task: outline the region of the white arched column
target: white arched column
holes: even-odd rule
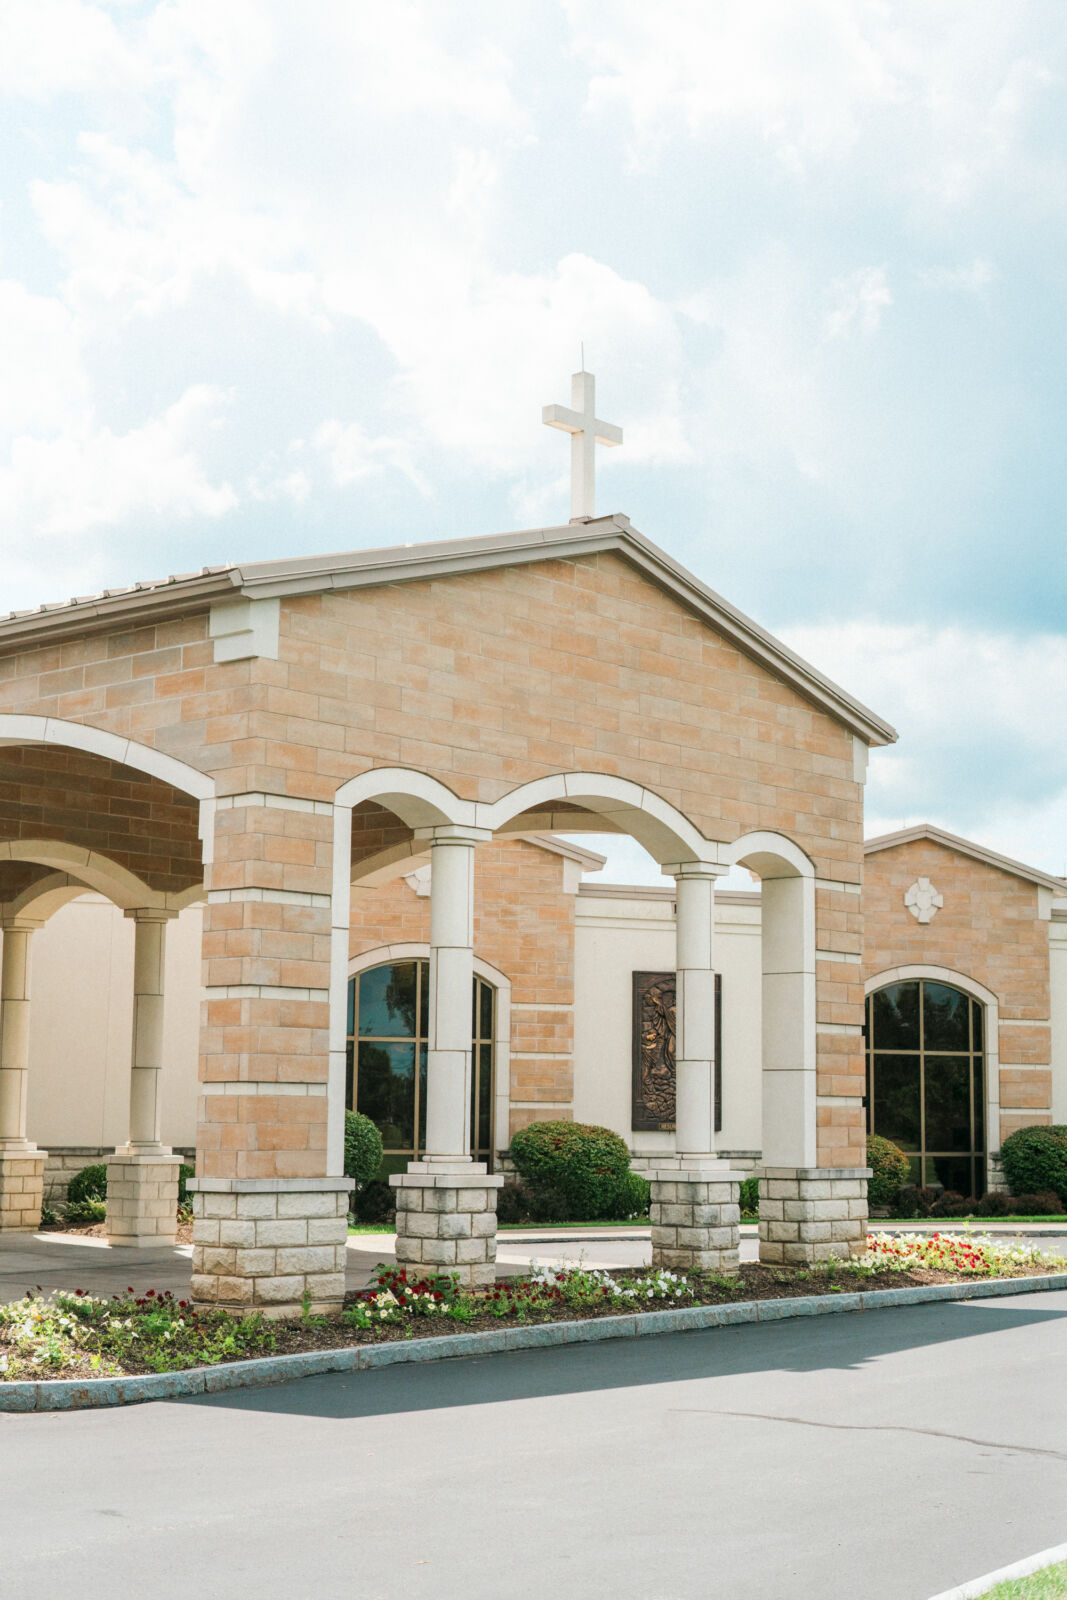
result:
[[[32,933],[43,924],[40,920],[22,916],[4,918],[0,967],[0,1231],[33,1230],[40,1226],[44,1167],[47,1152],[39,1150],[27,1137],[28,1061],[30,1009],[30,949]]]
[[[475,850],[492,835],[485,830],[457,823],[416,830],[416,838],[429,842],[431,862],[426,1146],[423,1160],[410,1162],[406,1173],[393,1175],[390,1181],[397,1191],[397,1265],[418,1276],[445,1271],[459,1274],[460,1281],[475,1287],[491,1284],[496,1274],[496,1193],[504,1179],[489,1174],[486,1163],[472,1161],[470,1149],[470,1106],[472,1071],[471,999],[474,970],[473,935]]]
[[[160,1095],[164,1034],[166,927],[178,913],[154,907],[128,910],[126,914],[134,921],[134,983],[129,1128],[128,1142],[109,1157],[106,1228],[109,1244],[156,1248],[175,1241],[180,1160],[160,1142]]]
[[[735,1273],[739,1262],[739,1188],[742,1175],[717,1156],[715,1120],[715,1048],[714,891],[716,879],[729,869],[700,860],[666,866],[676,881],[676,1156],[648,1174],[651,1183],[652,1265],[676,1269]]]
[[[817,971],[814,863],[794,841],[776,833],[758,832],[742,837],[730,847],[731,860],[751,868],[761,878],[762,968],[762,1165],[760,1177],[759,1259],[768,1264],[810,1265],[821,1260],[863,1253],[866,1234],[866,1168],[818,1167],[817,1120]]]

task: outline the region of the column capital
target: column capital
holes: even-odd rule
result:
[[[45,924],[45,918],[35,918],[22,914],[17,914],[13,916],[5,915],[0,911],[0,930],[4,931],[31,932],[42,928]]]
[[[147,924],[164,924],[176,919],[179,915],[178,910],[162,907],[124,908],[124,916],[132,920],[136,923]]]
[[[458,824],[444,824],[414,829],[414,840],[426,841],[434,845],[455,845],[473,848],[479,844],[489,842],[493,836],[492,830]]]
[[[661,871],[668,876],[672,876],[677,880],[698,880],[715,882],[719,878],[727,875],[730,870],[728,865],[710,862],[691,861],[679,863],[666,864],[661,867]]]

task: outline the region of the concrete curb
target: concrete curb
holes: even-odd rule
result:
[[[1022,1278],[981,1280],[960,1283],[672,1309],[576,1321],[539,1324],[261,1358],[171,1373],[82,1380],[0,1381],[0,1413],[86,1409],[199,1396],[234,1389],[280,1384],[302,1377],[562,1345],[683,1332],[800,1317],[893,1308],[930,1302],[967,1300],[1067,1289],[1067,1273]]]
[[[1005,1582],[1037,1574],[1067,1559],[1067,1544],[1061,1544],[959,1586],[935,1596],[932,1600],[981,1600],[993,1587]]]

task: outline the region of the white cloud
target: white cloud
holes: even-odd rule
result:
[[[9,464],[0,469],[0,520],[24,540],[81,534],[98,527],[122,523],[133,517],[219,517],[237,505],[237,495],[229,483],[211,484],[196,453],[196,440],[221,413],[227,397],[208,386],[193,386],[160,415],[122,435],[93,425],[88,418],[76,429],[48,439],[19,435],[13,440]]]
[[[1045,634],[1026,637],[1000,632],[976,632],[957,627],[896,626],[874,620],[785,628],[782,637],[803,656],[896,725],[900,743],[872,753],[866,796],[868,834],[927,820],[1036,865],[1060,873],[1067,845],[1067,752],[1059,709],[1067,703],[1067,634]]]
[[[357,422],[344,426],[335,418],[322,423],[312,440],[314,448],[327,461],[335,484],[346,487],[391,469],[401,472],[425,496],[431,493],[430,486],[415,464],[411,442],[401,438],[384,436],[370,437]]]
[[[893,304],[893,298],[883,268],[865,268],[835,282],[832,291],[835,302],[834,308],[826,315],[825,324],[828,337],[835,339],[855,333],[870,335],[876,332],[880,325],[883,310]]]

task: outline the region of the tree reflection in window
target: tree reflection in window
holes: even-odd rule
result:
[[[404,1170],[409,1160],[421,1158],[425,1148],[429,999],[429,962],[423,959],[376,966],[350,979],[348,1001],[346,1105],[372,1118],[383,1139],[383,1174]],[[476,975],[472,987],[471,1143],[473,1159],[491,1163],[495,1005],[495,989]]]

